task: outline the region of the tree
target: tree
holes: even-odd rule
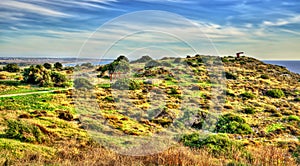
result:
[[[36,84],[40,86],[46,87],[47,86],[52,86],[53,84],[51,79],[50,72],[45,68],[41,65],[33,66],[32,64],[29,68],[25,68],[23,74],[23,81],[30,84]]]
[[[54,68],[58,70],[62,70],[63,66],[60,62],[56,62],[54,65]]]
[[[110,75],[111,78],[113,74],[113,73],[117,72],[126,73],[130,71],[130,67],[128,58],[124,56],[119,56],[118,58],[111,63],[103,66],[101,66],[96,70],[99,71],[100,71],[100,76],[104,76],[103,75],[107,70]]]
[[[7,65],[3,67],[3,71],[14,72],[19,72],[20,70],[19,66],[16,64],[7,64]]]
[[[51,69],[52,67],[53,66],[49,63],[44,63],[43,66],[47,69]]]
[[[66,76],[58,72],[51,72],[51,77],[52,81],[54,84],[54,86],[59,87],[64,87],[68,85],[66,84],[68,80]]]
[[[116,60],[116,61],[120,61],[123,60],[127,62],[129,62],[129,60],[126,56],[122,55],[120,55]]]
[[[29,68],[25,68],[23,74],[23,80],[25,83],[34,84],[38,85],[42,87],[53,87],[51,86],[60,87],[64,87],[69,86],[68,81],[68,80],[65,75],[62,74],[58,72],[52,72],[48,70],[43,66],[42,65],[38,65],[34,66],[32,64]]]

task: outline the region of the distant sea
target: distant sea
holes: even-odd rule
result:
[[[286,67],[289,70],[293,72],[298,73],[300,74],[300,61],[289,61],[273,60],[263,60],[264,63],[272,64]]]
[[[98,61],[88,62],[91,63],[94,65],[103,65],[111,63],[113,60],[100,60]],[[78,62],[74,63],[65,63],[62,65],[70,67],[72,66],[73,67],[77,65],[77,64],[80,65],[84,63],[88,63],[86,62]]]

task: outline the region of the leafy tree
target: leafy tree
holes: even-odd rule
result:
[[[3,67],[3,71],[14,72],[19,72],[20,70],[19,66],[16,64],[7,64],[7,65]]]
[[[52,87],[50,86],[62,87],[69,86],[68,84],[68,80],[65,75],[62,74],[57,72],[51,72],[51,71],[46,69],[44,66],[40,65],[33,66],[33,65],[28,68],[25,68],[23,74],[23,80],[25,83],[34,84],[44,87]]]
[[[122,55],[120,56],[115,60],[111,63],[103,66],[101,66],[96,70],[99,71],[100,71],[100,76],[102,77],[105,72],[108,71],[109,74],[111,75],[116,72],[120,72],[125,73],[129,71],[130,71],[130,67],[128,58]]]
[[[60,62],[56,62],[54,65],[54,68],[58,70],[62,70],[63,66]]]
[[[68,85],[66,84],[68,80],[66,76],[58,72],[51,72],[51,77],[52,81],[54,84],[54,86],[59,87],[64,87]]]
[[[49,63],[44,63],[43,66],[47,69],[51,69],[52,67],[53,66]]]

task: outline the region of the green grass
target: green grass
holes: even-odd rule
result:
[[[14,158],[21,158],[25,156],[27,154],[25,153],[38,154],[44,156],[50,157],[54,155],[55,153],[55,149],[53,148],[41,145],[32,144],[30,143],[20,142],[19,140],[3,138],[0,138],[0,158],[5,158],[9,159]],[[10,153],[5,153],[5,151],[7,151]]]
[[[105,83],[101,84],[96,85],[100,88],[110,88],[111,86],[111,84],[109,83]]]
[[[16,96],[4,98],[0,98],[0,110],[27,110],[25,111],[34,110],[42,110],[53,111],[57,109],[61,109],[72,110],[72,108],[66,106],[62,106],[61,103],[57,103],[55,100],[54,96],[65,95],[63,94],[46,93],[44,94],[35,94],[20,96]]]
[[[62,89],[60,88],[50,88],[34,87],[30,87],[29,89],[24,87],[25,86],[18,86],[17,89],[10,90],[4,91],[0,91],[0,95],[14,94],[25,93],[33,92],[46,91],[55,90]]]
[[[272,124],[266,127],[265,131],[266,129],[266,133],[267,131],[269,133],[277,130],[278,129],[284,129],[284,127],[282,123],[274,123],[276,124]]]

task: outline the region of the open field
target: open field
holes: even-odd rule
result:
[[[0,164],[24,165],[45,165],[176,165],[297,165],[300,161],[300,149],[299,145],[300,127],[300,75],[290,72],[285,68],[278,66],[265,64],[253,58],[247,57],[236,58],[232,57],[216,58],[197,55],[193,57],[177,59],[168,58],[151,63],[143,62],[128,63],[131,72],[123,72],[127,70],[120,62],[115,69],[115,74],[110,81],[110,73],[102,67],[82,67],[72,73],[64,70],[52,71],[61,73],[72,79],[74,90],[67,87],[42,87],[13,79],[22,75],[22,71],[14,73],[5,73],[8,77],[0,81]],[[156,145],[163,144],[159,149],[151,149],[149,144],[145,144],[144,148],[149,146],[148,150],[140,152],[140,144],[157,136],[160,138],[152,141]],[[47,93],[20,95],[24,93],[46,91]],[[15,94],[17,96],[1,97],[8,94]],[[165,139],[170,139],[170,143],[164,143]],[[53,85],[62,85],[53,81]],[[124,147],[129,153],[123,153]],[[46,73],[48,70],[40,69]]]

